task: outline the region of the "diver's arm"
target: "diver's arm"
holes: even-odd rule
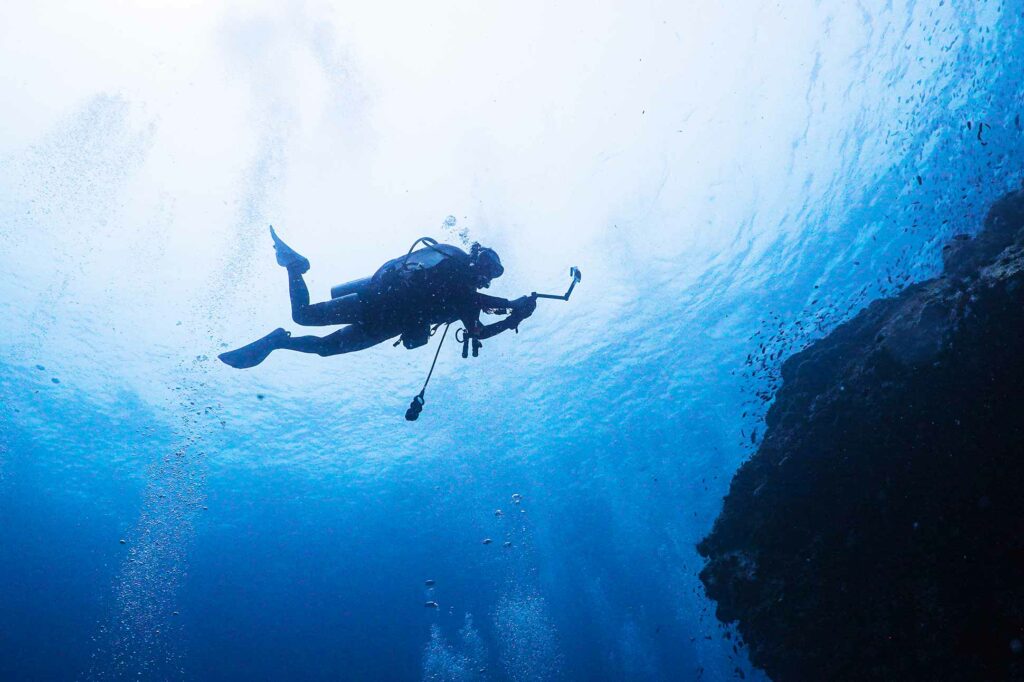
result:
[[[487,295],[477,292],[471,313],[465,315],[461,318],[470,336],[479,340],[487,339],[515,327],[508,324],[510,317],[488,325],[482,324],[479,317],[482,310],[503,311],[510,309],[512,305],[510,301],[506,299]]]
[[[484,325],[477,319],[474,326],[467,325],[466,329],[469,331],[471,337],[481,340],[487,339],[508,330],[516,328],[521,320],[511,316],[489,325]]]
[[[460,318],[465,327],[467,335],[472,338],[481,339],[489,338],[508,329],[505,325],[507,318],[493,324],[487,325],[482,324],[479,318],[481,310],[475,307],[471,310],[468,310],[463,313]]]
[[[508,309],[512,307],[512,302],[507,299],[486,295],[478,292],[476,295],[476,304],[479,309]]]
[[[471,316],[464,316],[462,320],[471,337],[481,340],[489,338],[508,330],[517,329],[520,323],[532,314],[536,306],[536,299],[526,296],[514,301],[478,294],[478,307]],[[483,325],[479,319],[480,308],[497,309],[503,308],[512,310],[510,315],[504,319],[489,325]]]

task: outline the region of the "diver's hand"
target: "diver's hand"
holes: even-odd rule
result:
[[[510,302],[511,312],[505,322],[506,328],[518,331],[518,327],[522,321],[532,315],[536,307],[536,299],[531,296],[525,296]]]
[[[511,306],[512,310],[511,315],[515,319],[520,321],[531,316],[536,308],[537,302],[536,298],[529,296],[523,296],[511,302]]]

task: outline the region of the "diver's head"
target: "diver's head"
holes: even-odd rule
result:
[[[473,273],[477,288],[487,288],[492,280],[502,276],[504,269],[498,255],[493,249],[482,246],[478,243],[474,243],[471,248],[470,257],[470,267]]]

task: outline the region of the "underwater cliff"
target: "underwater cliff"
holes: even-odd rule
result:
[[[944,274],[874,303],[828,335],[787,360],[782,369],[783,384],[767,416],[767,430],[758,451],[738,470],[713,529],[697,548],[708,561],[700,577],[721,621],[737,623],[753,661],[775,680],[912,679],[977,680],[1024,679],[1024,496],[1024,358],[1024,193],[1018,190],[995,202],[976,237],[959,235],[944,249]]]

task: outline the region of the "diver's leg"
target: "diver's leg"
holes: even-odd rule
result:
[[[325,357],[363,350],[378,344],[398,334],[384,332],[372,333],[367,331],[362,325],[352,324],[324,337],[311,336],[291,337],[282,340],[279,347],[306,353],[314,353]]]
[[[397,335],[400,332],[382,332],[372,333],[365,330],[361,325],[352,324],[324,337],[311,336],[293,337],[283,327],[254,342],[235,350],[226,352],[217,357],[230,366],[241,369],[253,367],[261,363],[275,349],[287,349],[307,353],[314,353],[324,357],[364,350]]]
[[[297,319],[302,316],[304,309],[309,307],[310,303],[310,296],[307,285],[305,284],[302,270],[296,267],[291,267],[287,269],[288,277],[289,293],[293,319],[300,324],[304,324]]]
[[[305,326],[322,326],[348,324],[353,324],[360,321],[360,312],[361,308],[358,294],[352,294],[339,298],[313,304],[310,303],[310,296],[301,271],[297,268],[288,268],[292,318],[296,323]]]
[[[302,272],[308,271],[310,265],[308,260],[286,244],[278,237],[273,227],[270,225],[270,232],[274,245],[278,264],[289,269],[293,268],[297,268]]]
[[[253,367],[259,364],[274,350],[281,347],[281,343],[290,337],[289,333],[281,327],[266,336],[238,349],[223,353],[218,356],[225,364],[240,369]]]
[[[270,230],[277,256],[277,262],[287,269],[292,313],[293,320],[298,324],[306,326],[320,326],[358,323],[359,303],[358,296],[348,296],[311,305],[308,288],[302,275],[310,269],[309,261],[285,244],[271,226]]]

